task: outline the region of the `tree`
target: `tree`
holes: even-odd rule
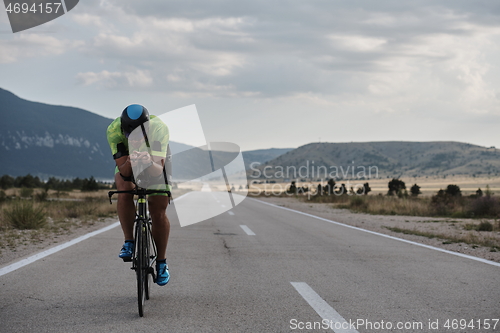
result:
[[[394,178],[388,183],[388,187],[389,189],[387,195],[389,195],[391,196],[395,194],[398,195],[402,194],[405,189],[406,191],[406,187],[404,182],[399,179]]]
[[[15,186],[18,187],[22,187],[31,188],[40,187],[43,185],[38,177],[34,177],[30,174],[29,174],[25,176],[20,176],[16,178],[15,182]]]
[[[410,191],[412,196],[416,197],[420,194],[421,194],[420,188],[422,188],[416,184],[415,184],[411,187]]]
[[[358,187],[356,191],[356,194],[361,195],[363,194],[366,195],[371,191],[371,189],[368,182],[366,183],[364,183],[362,187]]]
[[[287,191],[287,193],[297,193],[297,189],[296,182],[294,181],[292,181],[290,186],[289,187]]]
[[[74,188],[82,188],[84,185],[84,183],[86,179],[83,180],[77,177],[78,178],[73,179],[73,181],[72,181],[70,186]]]
[[[59,180],[54,177],[50,177],[46,183],[45,183],[44,187],[46,190],[51,189],[57,189],[59,186]]]
[[[5,175],[0,178],[0,188],[5,189],[6,189],[10,188],[14,186],[14,181],[16,180],[12,177],[8,175]]]
[[[85,178],[82,182],[83,182],[81,189],[83,191],[97,191],[99,188],[100,187],[92,175],[90,178],[90,179]]]
[[[328,195],[332,195],[334,192],[335,184],[336,184],[333,178],[331,179],[329,179],[326,186],[324,188],[324,192]]]
[[[479,187],[478,190],[476,192],[476,197],[479,198],[483,196],[483,192]]]
[[[316,195],[323,195],[323,188],[321,184],[318,184],[317,186],[317,190]]]
[[[371,189],[368,182],[363,184],[364,191],[364,195],[367,195],[371,190]]]
[[[489,185],[486,186],[485,194],[487,197],[491,197],[494,193],[491,190]]]
[[[336,195],[341,195],[348,194],[347,188],[346,187],[344,183],[342,183],[341,186],[336,193]]]
[[[450,185],[452,184],[448,185],[445,191],[446,195],[453,196],[451,197],[456,197],[461,196],[461,191],[459,186],[457,185]]]

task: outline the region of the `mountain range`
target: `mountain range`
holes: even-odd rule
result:
[[[92,176],[98,179],[113,179],[114,163],[106,137],[106,129],[113,120],[82,109],[65,106],[52,105],[25,100],[4,89],[0,89],[0,151],[0,175],[22,176],[29,174],[46,179],[50,176],[54,176],[62,178],[72,178],[76,177],[85,178]],[[244,161],[249,163],[256,161],[263,163],[291,149],[265,149],[253,151],[243,152]],[[170,147],[173,154],[195,148],[188,145],[171,141]]]
[[[275,148],[246,151],[242,152],[249,178],[351,178],[450,175],[498,175],[500,168],[500,150],[493,147],[483,147],[466,143],[454,142],[413,142],[392,141],[388,142],[312,143],[296,148]],[[24,100],[6,90],[0,89],[0,165],[0,175],[22,176],[29,174],[46,179],[50,176],[65,178],[86,178],[92,176],[98,179],[112,179],[114,164],[106,138],[106,128],[113,120],[79,108],[46,104]],[[193,162],[204,153],[196,151],[192,146],[170,141],[170,146],[175,159],[176,153],[183,166],[178,168],[180,177],[184,170],[188,174],[202,174],[206,171]],[[227,159],[230,155],[220,152],[214,155],[220,161]],[[178,153],[193,150],[193,154]]]
[[[250,167],[249,175],[256,178],[337,178],[341,179],[390,177],[397,178],[404,176],[409,177],[466,175],[471,176],[500,175],[500,150],[493,147],[483,147],[466,143],[454,142],[415,142],[391,141],[389,142],[361,142],[339,143],[311,143],[285,153],[263,164]]]

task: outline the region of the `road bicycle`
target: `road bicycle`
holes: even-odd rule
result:
[[[136,185],[133,190],[123,191],[109,191],[108,194],[110,202],[113,195],[120,193],[126,193],[138,196],[136,207],[136,213],[134,234],[135,244],[133,255],[131,259],[132,265],[131,269],[136,271],[137,283],[138,309],[140,317],[143,317],[145,301],[149,299],[149,293],[151,284],[156,282],[156,276],[154,267],[157,257],[157,252],[156,245],[152,236],[152,224],[151,219],[148,214],[147,197],[148,194],[165,193],[171,198],[171,191],[159,190],[154,190],[142,188]]]

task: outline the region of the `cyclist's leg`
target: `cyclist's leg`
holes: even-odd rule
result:
[[[152,232],[154,240],[156,244],[158,256],[158,260],[166,259],[166,250],[169,236],[170,228],[170,224],[166,214],[166,210],[169,202],[169,197],[164,195],[151,195],[148,197],[149,209],[152,220]]]
[[[134,223],[135,217],[135,207],[132,194],[120,193],[118,195],[117,209],[119,218],[124,235],[125,240],[130,240],[134,239],[133,230]],[[133,190],[134,187],[132,181],[125,181],[122,177],[119,172],[115,174],[115,181],[117,188],[117,190],[122,191],[129,190]]]

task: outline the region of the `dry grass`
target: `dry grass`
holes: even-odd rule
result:
[[[403,198],[380,196],[354,196],[356,197],[351,197],[349,202],[343,206],[339,206],[339,208],[347,208],[357,212],[361,212],[379,215],[396,215],[419,216],[432,216],[434,215],[430,206],[430,200],[426,198]]]
[[[108,199],[106,199],[89,197],[80,201],[50,201],[46,203],[44,208],[48,216],[54,220],[68,218],[91,218],[108,217],[116,215],[116,204],[110,204]]]
[[[56,238],[60,235],[65,234],[69,234],[73,229],[91,225],[105,220],[105,218],[116,216],[116,203],[110,204],[107,195],[107,191],[101,191],[97,193],[79,193],[79,191],[74,193],[68,193],[67,197],[74,196],[79,198],[63,198],[63,200],[53,200],[38,202],[31,199],[23,199],[5,200],[0,205],[0,254],[2,249],[8,248],[15,251],[16,247],[40,242],[43,240]],[[30,226],[24,228],[16,227],[13,223],[13,216],[23,216],[17,211],[20,205],[29,206],[42,213],[44,222],[39,224],[39,228],[35,229]]]

